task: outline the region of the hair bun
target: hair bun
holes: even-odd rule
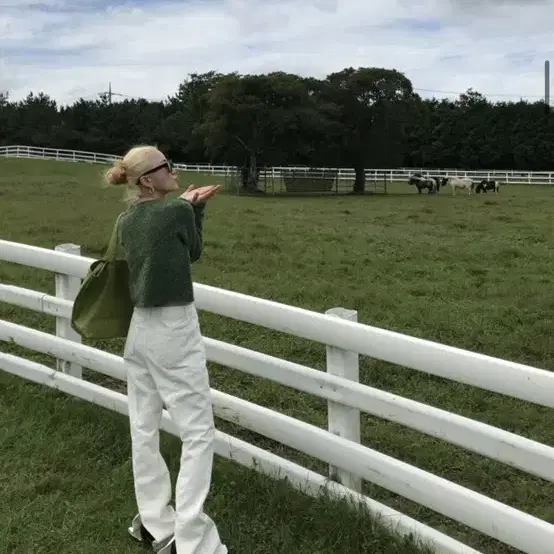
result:
[[[106,173],[106,181],[113,185],[119,185],[127,183],[127,173],[125,168],[123,165],[122,160],[117,160],[112,168],[109,169]]]

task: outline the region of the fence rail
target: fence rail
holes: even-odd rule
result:
[[[436,176],[452,175],[469,177],[474,180],[489,179],[495,179],[506,184],[525,184],[548,185],[554,184],[554,172],[540,172],[516,170],[465,170],[457,168],[432,169],[424,168],[382,168],[382,169],[365,169],[366,180],[371,182],[380,181],[406,181],[414,172],[421,172],[425,175]],[[39,159],[47,159],[63,161],[106,164],[110,164],[120,156],[91,152],[17,145],[12,146],[0,146],[0,157],[9,157]],[[304,175],[316,178],[336,174],[336,178],[340,181],[354,181],[355,173],[352,168],[311,168],[304,166],[266,167],[260,174],[260,179],[282,179],[286,176],[290,176],[291,172],[298,176]],[[205,164],[188,164],[176,163],[175,167],[181,171],[207,173],[217,176],[237,175],[237,168],[233,166]]]
[[[434,546],[439,554],[483,554],[448,536],[370,498],[328,479],[322,475],[240,439],[216,430],[215,437],[215,453],[241,465],[275,477],[286,478],[290,485],[316,498],[324,490],[333,497],[344,499],[355,504],[365,505],[368,510],[380,518],[382,524],[401,536],[415,536]],[[8,354],[0,352],[0,368],[9,373],[52,388],[113,411],[128,416],[128,403],[126,395],[82,380],[52,369],[43,365]],[[170,418],[168,413],[164,408],[161,424],[163,430],[179,437],[178,430]]]
[[[327,346],[327,373],[210,338],[204,338],[208,360],[324,398],[329,403],[327,431],[212,388],[215,415],[328,463],[330,476],[339,480],[340,484],[228,435],[218,433],[217,453],[234,459],[234,448],[238,448],[239,463],[262,470],[270,467],[289,477],[296,486],[308,485],[314,495],[323,487],[340,496],[362,500],[372,511],[388,517],[382,521],[404,535],[411,532],[433,545],[440,554],[479,554],[475,550],[359,494],[363,478],[529,554],[550,554],[554,543],[554,525],[360,444],[360,411],[395,422],[497,460],[554,483],[554,448],[509,432],[356,382],[358,370],[358,355],[366,355],[554,408],[554,373],[380,329],[353,321],[356,313],[334,308],[322,314],[196,283],[194,284],[197,308],[320,342]],[[54,250],[0,240],[0,260],[52,271],[57,275],[56,296],[1,283],[0,301],[57,317],[56,336],[0,319],[0,339],[60,359],[59,371],[10,354],[0,353],[0,369],[57,389],[121,413],[127,413],[126,396],[81,380],[81,366],[123,381],[133,364],[120,357],[80,343],[80,336],[69,336],[66,330],[77,285],[94,259],[80,256],[77,245],[62,245]],[[164,429],[177,432],[165,413]]]

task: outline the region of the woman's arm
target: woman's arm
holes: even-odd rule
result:
[[[201,256],[203,247],[203,221],[205,204],[192,204],[183,199],[178,199],[179,205],[177,218],[178,230],[178,234],[181,238],[188,248],[191,263],[199,260]]]

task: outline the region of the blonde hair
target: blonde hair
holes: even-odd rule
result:
[[[105,182],[111,185],[125,185],[129,186],[125,200],[128,202],[133,202],[137,199],[139,192],[137,185],[138,180],[142,174],[152,168],[152,157],[159,152],[158,148],[154,146],[145,145],[131,148],[122,158],[116,160],[111,168],[106,171],[104,175]]]

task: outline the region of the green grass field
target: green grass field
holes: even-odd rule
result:
[[[505,186],[499,195],[418,195],[406,184],[407,194],[381,196],[321,198],[253,198],[222,194],[208,207],[205,223],[205,254],[195,268],[195,281],[319,311],[338,305],[358,310],[361,322],[544,368],[553,366],[554,290],[552,236],[554,192],[546,187]],[[126,537],[125,528],[134,511],[128,426],[124,417],[0,373],[0,554],[143,552]],[[353,516],[341,504],[316,501],[225,460],[216,459],[209,507],[232,554],[416,553],[418,548],[393,539],[363,515]],[[121,209],[122,190],[102,189],[99,176],[103,167],[60,162],[2,159],[0,163],[0,238],[51,248],[66,241],[80,244],[85,255],[98,256],[105,248],[114,219]],[[554,485],[478,455],[374,417],[364,416],[362,426],[364,444],[554,523]],[[361,382],[482,421],[554,446],[554,411],[364,357],[360,369]],[[326,403],[288,388],[212,364],[210,368],[213,387],[321,426],[326,426]],[[201,312],[203,334],[324,370],[325,346]],[[365,493],[486,553],[507,554],[516,551],[378,487],[366,484]],[[1,262],[0,281],[54,293],[54,278],[50,273]],[[324,464],[218,419],[218,427],[326,474]],[[53,333],[53,318],[0,304],[0,318]],[[164,434],[163,448],[175,475],[179,452],[179,441]],[[50,364],[53,360],[3,343],[8,351]],[[85,378],[122,389],[101,375],[85,372]],[[121,341],[92,344],[121,354]],[[194,174],[194,182],[210,178]],[[183,174],[183,189],[190,180]]]

